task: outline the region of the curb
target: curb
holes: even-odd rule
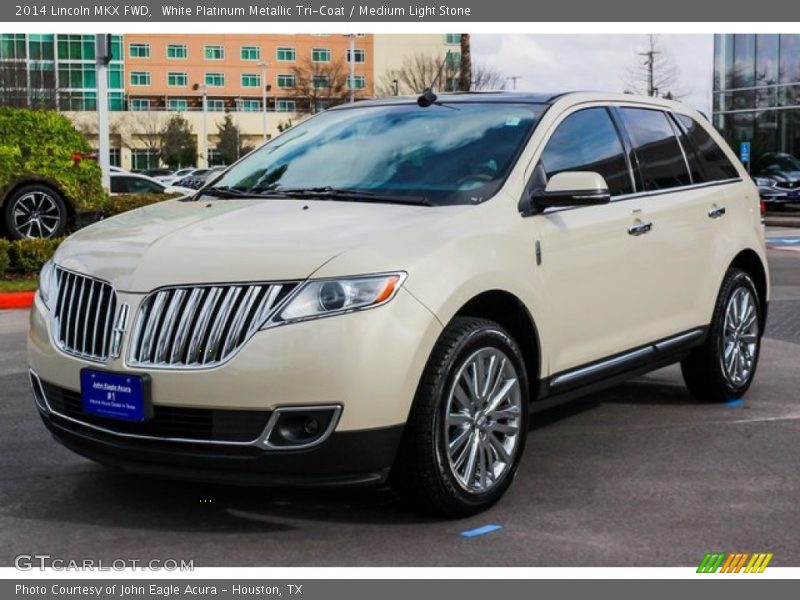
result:
[[[0,310],[5,309],[26,309],[32,306],[34,298],[36,292],[32,291],[26,292],[0,293]]]

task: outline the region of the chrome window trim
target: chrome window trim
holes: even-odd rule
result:
[[[33,369],[29,369],[29,376],[37,409],[45,415],[53,415],[70,422],[105,434],[129,439],[154,440],[162,442],[195,444],[204,446],[213,445],[220,445],[244,447],[250,446],[270,450],[285,451],[305,449],[317,446],[325,442],[332,434],[338,424],[343,409],[341,405],[336,404],[281,407],[274,409],[263,431],[256,439],[244,442],[216,440],[205,440],[136,434],[116,431],[71,417],[52,409],[48,402],[39,376]],[[267,442],[277,421],[280,412],[322,410],[333,410],[334,414],[328,427],[320,438],[309,444],[283,447],[273,446]],[[40,405],[39,397],[45,406]]]

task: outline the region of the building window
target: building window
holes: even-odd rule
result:
[[[366,77],[362,75],[355,75],[353,78],[353,89],[358,90],[362,90],[366,88]],[[348,76],[348,85],[350,78]],[[348,87],[349,90],[349,84]]]
[[[112,89],[123,89],[123,72],[121,64],[110,64],[107,69],[108,77],[108,87]]]
[[[241,102],[241,110],[244,112],[261,112],[261,100],[256,100],[246,99]]]
[[[366,63],[366,54],[365,50],[361,49],[355,49],[354,52],[355,63]],[[348,47],[347,54],[347,63],[351,62],[350,50]]]
[[[170,111],[183,112],[188,110],[188,101],[185,99],[176,99],[172,98],[174,99],[169,99],[168,107]]]
[[[187,50],[187,46],[183,44],[169,44],[167,47],[167,59],[186,59],[188,54]]]
[[[97,110],[96,92],[70,91],[64,91],[59,93],[59,109],[67,111],[93,111]]]
[[[224,59],[224,47],[217,45],[211,45],[207,46],[204,46],[204,56],[205,60],[220,60]]]
[[[130,100],[130,111],[150,111],[150,99],[145,99],[135,98]]]
[[[32,60],[54,60],[54,34],[31,34],[28,36],[29,58]],[[1,55],[3,50],[0,50]]]
[[[95,35],[57,35],[57,46],[58,58],[61,60],[94,60],[95,56]],[[118,58],[119,54],[115,56]]]
[[[150,45],[146,43],[131,43],[129,46],[129,54],[130,58],[150,58]]]
[[[295,75],[291,74],[279,74],[277,77],[277,84],[279,88],[294,88],[296,84],[296,80]]]
[[[461,61],[461,53],[459,52],[447,51],[445,62],[447,67],[451,69],[459,68]]]
[[[253,61],[260,60],[260,48],[256,46],[242,46],[240,50],[241,54],[241,60],[246,61]]]
[[[327,48],[312,48],[312,62],[331,62],[331,50]]]
[[[109,155],[110,165],[113,166],[119,167],[121,163],[121,157],[120,148],[109,148]]]
[[[296,112],[296,102],[293,100],[278,100],[276,108],[278,112]]]
[[[277,47],[277,61],[296,61],[296,49],[293,47]]]
[[[461,34],[457,33],[449,33],[445,35],[445,44],[452,45],[460,45],[461,39]]]
[[[186,72],[169,72],[167,78],[168,86],[173,87],[186,87],[188,84],[188,76]]]
[[[329,86],[329,79],[327,75],[315,75],[312,80],[314,89],[320,89],[325,88]]]
[[[225,104],[224,100],[220,99],[207,99],[207,110],[210,112],[224,112],[225,108]]]
[[[159,160],[158,151],[154,149],[132,149],[132,169],[137,170],[145,170],[159,167]]]
[[[92,64],[70,63],[62,63],[58,65],[59,86],[63,88],[82,89],[88,88],[92,89],[96,88],[96,81],[95,66]]]
[[[225,78],[223,73],[206,73],[205,78],[205,84],[210,87],[224,87]]]
[[[124,110],[124,96],[122,92],[109,92],[109,110],[116,111],[120,111]]]
[[[245,73],[241,75],[241,86],[248,88],[261,88],[261,77],[259,74]]]
[[[23,60],[27,58],[25,34],[2,34],[0,37],[0,59],[17,60]]]
[[[144,71],[131,71],[130,76],[130,82],[132,86],[149,86],[151,82],[150,77],[150,72]]]

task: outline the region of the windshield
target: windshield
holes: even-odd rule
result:
[[[545,109],[545,105],[500,103],[452,103],[422,108],[415,104],[378,106],[328,111],[306,121],[249,155],[233,167],[209,189],[224,189],[238,193],[274,195],[281,191],[328,190],[362,192],[362,196],[371,195],[378,201],[384,196],[402,200],[405,195],[434,205],[478,203],[490,198],[502,185],[535,124]]]
[[[792,155],[776,155],[767,159],[766,170],[800,171],[800,161]]]

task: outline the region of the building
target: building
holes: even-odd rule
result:
[[[796,156],[800,155],[800,34],[716,34],[714,40],[713,122],[733,147],[737,149],[741,141],[751,141],[751,153],[754,159],[766,152],[785,152]]]
[[[354,35],[354,56],[350,56],[351,36],[338,34],[211,34],[170,34],[131,34],[113,37],[113,59],[109,66],[111,164],[135,170],[158,166],[158,153],[153,141],[172,113],[180,112],[189,122],[198,142],[198,166],[216,162],[217,127],[229,113],[239,127],[243,144],[256,145],[307,115],[349,98],[351,86],[356,99],[378,95],[377,83],[402,66],[407,57],[421,53],[439,57],[459,51],[460,34]],[[64,111],[90,139],[97,137],[94,35],[28,34],[4,34],[0,35],[0,104],[43,105]],[[351,57],[355,75],[350,82]]]

